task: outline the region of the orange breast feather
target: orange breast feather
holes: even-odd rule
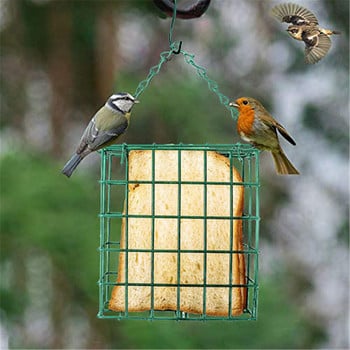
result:
[[[249,107],[245,107],[241,106],[237,123],[237,130],[239,134],[243,133],[245,135],[251,135],[253,131],[254,114],[254,110],[248,106]]]

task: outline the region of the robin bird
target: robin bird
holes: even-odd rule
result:
[[[133,96],[128,93],[117,93],[110,96],[105,105],[98,110],[87,126],[81,138],[75,153],[62,169],[62,173],[68,177],[70,177],[74,170],[85,157],[92,152],[107,146],[115,142],[117,138],[125,132],[129,124],[131,110],[134,104],[139,102]]]
[[[285,3],[274,6],[271,10],[271,15],[281,22],[291,23],[291,25],[286,29],[290,36],[294,39],[305,42],[305,62],[309,64],[314,64],[323,58],[329,50],[331,46],[330,36],[334,34],[340,34],[340,32],[322,28],[318,25],[318,21],[315,15],[307,9],[299,5],[291,3]]]
[[[284,153],[279,143],[277,131],[288,141],[293,145],[297,145],[295,142],[283,126],[276,121],[267,111],[260,102],[253,98],[249,97],[242,97],[231,103],[229,105],[238,109],[239,113],[237,123],[237,132],[243,140],[249,142],[259,149],[270,151],[274,160],[276,171],[279,174],[299,174],[298,170],[293,166]]]

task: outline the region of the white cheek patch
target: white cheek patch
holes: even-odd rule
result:
[[[120,99],[116,101],[112,101],[113,105],[120,111],[124,112],[128,112],[132,107],[133,106],[133,102],[130,100]]]
[[[120,101],[116,100],[111,102],[113,103],[112,104],[117,108],[119,108],[119,105],[121,105]]]

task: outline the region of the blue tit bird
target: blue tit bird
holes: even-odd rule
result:
[[[119,136],[125,133],[128,127],[132,108],[134,104],[139,102],[130,93],[117,93],[110,96],[104,106],[100,108],[90,121],[81,138],[79,145],[69,161],[65,165],[62,170],[62,173],[68,177],[70,177],[75,169],[84,158],[91,153],[114,143]]]

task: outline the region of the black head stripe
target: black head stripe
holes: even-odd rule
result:
[[[114,100],[121,99],[129,100],[134,101],[134,97],[128,93],[122,92],[120,93],[118,93],[111,96],[110,99]]]

